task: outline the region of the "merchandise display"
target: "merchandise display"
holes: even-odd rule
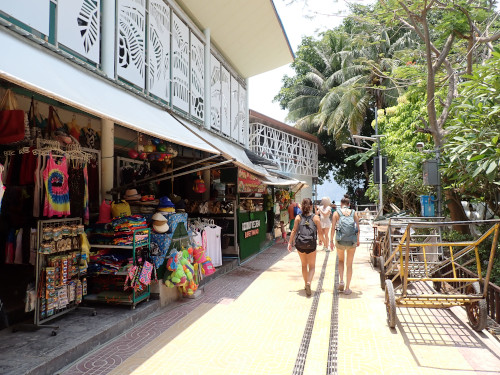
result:
[[[145,218],[135,215],[134,216],[115,218],[111,223],[107,232],[103,231],[101,225],[92,228],[90,238],[92,245],[92,251],[90,258],[88,278],[89,282],[89,293],[88,300],[116,304],[125,304],[134,307],[140,302],[150,300],[150,285],[152,280],[156,280],[156,269],[153,265],[150,256],[150,230],[147,226]]]
[[[35,306],[35,325],[40,325],[48,320],[61,315],[78,306],[87,292],[87,254],[82,249],[80,236],[84,235],[81,219],[54,219],[52,220],[39,220],[38,225],[38,240],[36,264],[36,280],[37,302]]]

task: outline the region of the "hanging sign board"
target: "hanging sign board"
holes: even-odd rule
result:
[[[266,193],[267,189],[266,185],[263,184],[262,181],[252,174],[243,169],[239,168],[238,171],[238,192],[243,193],[252,193],[250,192],[259,193]]]

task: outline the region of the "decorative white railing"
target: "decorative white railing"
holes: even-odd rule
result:
[[[278,164],[281,172],[292,175],[302,175],[314,177],[318,177],[318,144],[278,129],[256,122],[249,124],[249,149],[258,155]]]

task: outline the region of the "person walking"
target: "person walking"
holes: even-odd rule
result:
[[[290,231],[292,231],[294,227],[294,225],[295,217],[299,214],[301,210],[299,204],[293,200],[291,200],[289,205],[287,209],[289,217],[289,227]]]
[[[329,234],[331,226],[331,214],[332,210],[330,198],[328,197],[323,197],[319,206],[316,207],[316,214],[319,214],[323,236],[322,242],[323,246],[323,250],[327,250],[329,247]],[[321,246],[321,241],[320,244]]]
[[[305,290],[307,297],[311,296],[311,283],[314,276],[315,270],[316,255],[317,237],[322,238],[322,230],[319,216],[314,214],[312,202],[310,198],[304,198],[301,207],[302,212],[295,217],[294,225],[290,237],[288,245],[288,251],[291,252],[294,245],[296,247],[301,261],[302,274],[305,284]]]
[[[356,247],[360,245],[359,221],[359,217],[355,210],[350,209],[350,199],[345,197],[341,199],[340,208],[332,215],[332,223],[330,237],[330,244],[333,251],[336,246],[339,262],[338,267],[340,276],[339,291],[343,292],[347,295],[351,294],[350,286],[353,270],[353,261]],[[346,273],[346,281],[344,285],[344,268],[347,268]]]

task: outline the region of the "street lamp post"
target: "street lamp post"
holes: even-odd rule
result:
[[[383,158],[382,156],[380,142],[380,138],[384,137],[385,135],[376,134],[370,137],[366,136],[353,135],[352,138],[356,139],[360,139],[366,141],[370,141],[377,142],[377,154],[378,164],[379,186],[379,206],[380,214],[383,215],[383,180],[382,176],[383,172],[383,166],[382,162]],[[342,144],[342,147],[345,148],[349,147],[356,148],[368,151],[369,149],[363,147],[352,145],[346,144]],[[378,127],[376,124],[376,133],[378,133]]]
[[[417,142],[416,146],[419,152],[424,153],[435,153],[435,169],[428,168],[424,170],[424,185],[432,185],[436,186],[436,190],[437,212],[437,216],[441,218],[442,212],[442,196],[441,175],[439,166],[440,162],[440,150],[438,146],[433,150],[425,150],[424,148],[425,146],[423,142]]]
[[[380,147],[380,137],[377,137],[377,150],[379,163],[379,194],[380,210],[380,214],[383,215],[383,189],[382,172],[383,174],[382,157]],[[375,135],[378,136],[378,113],[377,106],[375,106]]]

